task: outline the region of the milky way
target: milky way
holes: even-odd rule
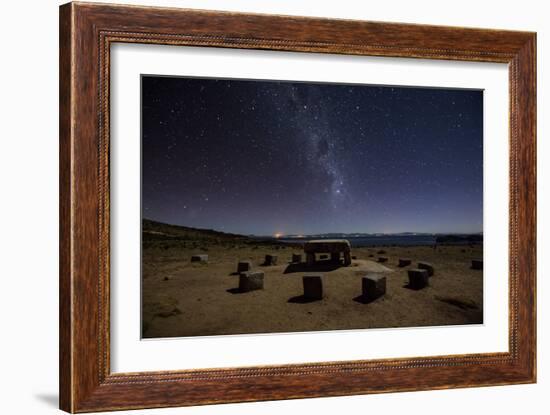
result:
[[[279,232],[290,234],[306,234],[330,232],[477,232],[482,230],[483,161],[483,91],[469,90],[264,81],[253,81],[144,76],[142,80],[142,212],[144,217],[169,223],[247,234],[270,235]]]

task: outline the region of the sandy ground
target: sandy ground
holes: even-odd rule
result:
[[[258,333],[444,325],[478,324],[483,322],[483,271],[470,269],[471,259],[482,258],[482,245],[464,246],[417,247],[384,247],[351,249],[356,258],[350,267],[336,267],[327,263],[314,272],[306,272],[303,267],[288,266],[292,253],[304,253],[292,247],[214,244],[198,247],[182,246],[176,243],[164,242],[147,244],[143,248],[142,305],[143,338],[232,334]],[[252,261],[255,268],[265,272],[264,289],[246,293],[237,292],[239,278],[235,271],[239,259]],[[368,272],[382,273],[388,278],[386,295],[368,304],[361,300],[361,278]],[[408,281],[407,270],[416,267],[417,261],[429,261],[435,268],[435,275],[430,278],[430,286],[421,290],[413,290],[405,287]],[[300,302],[303,292],[302,275],[322,274],[325,297],[320,302]],[[190,263],[190,255],[200,253],[209,254],[208,264]],[[278,254],[279,264],[275,266],[261,266],[266,254]],[[412,258],[412,265],[402,268],[397,267],[399,257]],[[390,259],[384,265],[376,262],[379,255]],[[378,254],[382,249],[386,254]]]

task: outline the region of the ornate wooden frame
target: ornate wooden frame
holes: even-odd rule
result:
[[[536,270],[536,33],[523,32],[247,14],[99,4],[70,3],[60,7],[60,408],[70,412],[79,412],[342,395],[536,382],[535,274]],[[274,50],[509,63],[510,94],[510,189],[509,352],[414,358],[298,364],[275,366],[137,373],[110,373],[109,341],[109,68],[110,46],[114,42],[123,42]]]

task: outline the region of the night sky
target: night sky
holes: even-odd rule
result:
[[[469,90],[243,80],[235,80],[142,76],[142,213],[144,218],[186,226],[255,235],[375,232],[392,233],[396,232],[465,233],[482,231],[483,165],[483,92],[478,90]]]

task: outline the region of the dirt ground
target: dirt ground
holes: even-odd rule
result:
[[[144,244],[142,283],[142,335],[146,338],[255,333],[262,333],[446,325],[479,324],[483,322],[483,271],[471,269],[471,259],[483,258],[482,245],[423,247],[396,247],[352,248],[353,261],[350,267],[336,266],[327,261],[319,263],[316,270],[306,270],[305,266],[289,265],[292,253],[303,253],[299,248],[286,246],[216,243],[199,246],[166,241]],[[265,272],[264,289],[245,293],[238,292],[239,277],[236,272],[238,260],[251,260],[255,269]],[[361,299],[361,277],[369,272],[383,273],[388,281],[386,295],[367,304]],[[406,288],[408,281],[407,270],[416,267],[419,260],[433,263],[436,272],[427,288],[417,290]],[[313,302],[301,301],[303,292],[302,275],[323,275],[324,299]],[[274,266],[262,266],[266,254],[278,254],[278,264]],[[209,261],[205,264],[190,261],[191,255],[201,253],[209,255]],[[411,258],[411,266],[398,268],[398,258]],[[388,262],[381,264],[376,261],[379,256],[388,256]]]

